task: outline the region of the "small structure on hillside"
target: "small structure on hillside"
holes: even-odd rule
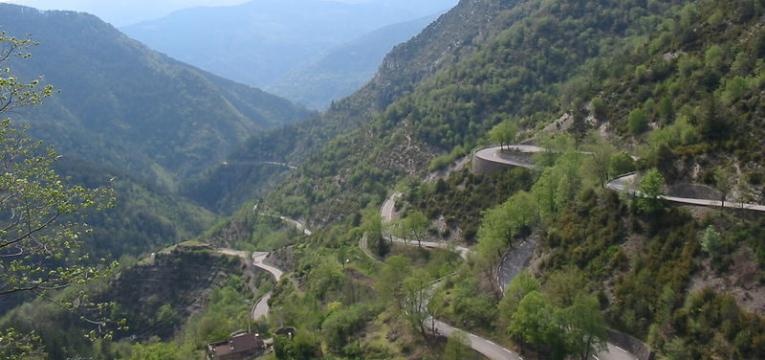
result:
[[[245,333],[239,333],[232,336],[229,340],[211,344],[207,346],[207,356],[208,360],[249,360],[261,355],[265,352],[266,348],[264,341],[260,338],[259,334]]]

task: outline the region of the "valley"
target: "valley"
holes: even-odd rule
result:
[[[259,359],[534,360],[758,359],[765,357],[765,92],[765,2],[757,0],[712,1],[522,0],[398,1],[254,0],[231,6],[188,7],[164,17],[118,29],[89,14],[0,4],[0,271],[0,359]]]

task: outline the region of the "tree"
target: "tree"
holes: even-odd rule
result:
[[[505,119],[489,131],[489,138],[494,142],[500,144],[500,148],[503,149],[505,145],[511,145],[514,141],[517,135],[518,131],[517,125],[509,119]]]
[[[606,104],[604,100],[600,97],[596,97],[592,99],[591,104],[592,112],[596,119],[600,121],[606,120],[606,117],[608,109]]]
[[[478,232],[478,243],[476,249],[476,261],[478,266],[486,275],[494,286],[495,295],[500,296],[502,290],[498,288],[497,280],[499,273],[499,263],[508,247],[509,242],[513,235],[513,225],[510,220],[509,209],[510,207],[508,203],[504,203],[496,207],[488,210],[483,217]]]
[[[643,109],[636,109],[629,113],[628,118],[628,125],[630,133],[634,135],[640,135],[648,129],[648,117]]]
[[[714,173],[714,177],[717,189],[721,192],[721,211],[724,209],[726,201],[730,193],[733,189],[735,180],[734,181],[732,173],[734,170],[722,166],[715,168]]]
[[[638,207],[643,211],[649,213],[654,213],[662,208],[662,204],[660,198],[665,181],[663,176],[657,169],[650,169],[641,180],[639,186],[640,198],[638,202]]]
[[[405,233],[412,239],[417,241],[419,247],[422,247],[422,242],[426,236],[427,230],[430,224],[429,219],[420,211],[413,211],[406,217],[404,221],[404,225]]]
[[[444,351],[443,359],[448,360],[461,360],[475,358],[475,354],[469,347],[470,342],[466,334],[463,331],[455,330],[448,338]]]
[[[557,159],[552,167],[545,169],[540,177],[532,188],[532,193],[537,201],[539,212],[544,223],[551,223],[557,218],[559,211],[569,205],[575,198],[579,191],[582,187],[583,179],[581,175],[582,171],[582,163],[583,155],[575,151],[567,150]]]
[[[395,219],[384,224],[384,230],[389,236],[389,246],[393,246],[392,245],[394,238],[399,238],[405,241],[407,236],[404,221],[404,219]]]
[[[507,202],[509,219],[511,226],[512,236],[523,234],[525,230],[537,223],[539,219],[538,207],[533,195],[525,191],[520,191],[513,195]]]
[[[368,315],[365,308],[359,304],[345,309],[341,308],[337,309],[328,315],[321,324],[323,338],[331,350],[336,353],[340,353],[343,349],[353,337],[358,335],[358,333],[365,324],[367,320]]]
[[[9,329],[0,330],[0,354],[4,359],[11,360],[36,360],[49,359],[48,355],[42,349],[42,345],[40,337],[33,333],[29,334],[20,333],[11,328]]]
[[[710,225],[705,230],[702,236],[700,243],[703,251],[707,253],[713,260],[717,259],[719,257],[722,246],[722,242],[720,233],[715,230],[714,226]]]
[[[701,102],[701,107],[696,114],[700,132],[705,139],[713,141],[719,141],[727,138],[729,129],[727,117],[722,106],[718,104],[718,100],[713,95]]]
[[[277,359],[290,360],[305,360],[322,358],[321,345],[319,340],[314,334],[304,331],[300,331],[292,338],[281,336],[276,336],[274,340],[274,352]]]
[[[547,167],[532,188],[532,192],[537,202],[540,215],[545,222],[551,221],[557,213],[558,196],[557,191],[557,184],[555,175],[553,169]]]
[[[508,286],[502,299],[499,304],[500,318],[503,328],[507,329],[512,320],[520,302],[531,292],[540,290],[540,284],[533,276],[526,271],[523,271],[514,278],[513,279]]]
[[[0,114],[2,114],[19,107],[34,105],[38,105],[43,99],[50,96],[55,92],[51,85],[40,87],[40,80],[35,80],[31,82],[27,83],[19,81],[12,73],[10,67],[4,67],[0,72]],[[27,39],[20,39],[8,36],[4,32],[0,32],[0,64],[4,65],[12,58],[16,57],[24,59],[31,56],[28,49],[36,44],[32,41]]]
[[[635,162],[629,154],[625,152],[619,152],[619,153],[612,155],[608,162],[609,179],[617,176],[626,174],[635,170]]]
[[[376,209],[369,209],[364,214],[364,220],[362,227],[366,234],[368,243],[376,254],[381,257],[385,257],[390,251],[390,244],[385,239],[383,235],[383,227],[382,218]]]
[[[669,96],[664,96],[660,101],[658,107],[658,116],[662,119],[664,123],[669,123],[674,116],[674,109],[673,105],[672,100]]]
[[[572,305],[563,310],[560,315],[562,327],[565,331],[565,339],[566,349],[568,354],[576,355],[579,359],[584,360],[590,359],[592,355],[606,348],[607,330],[604,319],[600,311],[598,301],[594,296],[577,296],[573,301]]]
[[[403,282],[403,296],[400,298],[402,314],[413,330],[419,332],[422,336],[426,336],[426,330],[424,322],[428,317],[429,290],[431,285],[429,273],[421,269],[417,269],[408,277]]]
[[[81,218],[87,210],[112,206],[114,195],[110,189],[92,189],[68,184],[53,168],[59,157],[56,152],[31,139],[22,128],[17,128],[4,116],[16,108],[36,105],[54,93],[51,85],[41,86],[39,79],[28,83],[19,81],[13,74],[10,67],[0,66],[0,157],[2,169],[0,179],[0,255],[0,299],[20,293],[32,293],[42,295],[51,290],[61,289],[72,284],[83,284],[108,272],[88,264],[95,264],[81,248],[82,241],[81,234],[90,230]],[[34,334],[21,334],[9,328],[0,332],[0,353],[7,354],[15,353],[24,358],[36,358],[40,356],[39,345]],[[31,55],[26,51],[34,44],[31,40],[20,40],[0,32],[0,65],[4,65],[13,57],[24,59]],[[88,311],[102,313],[108,306],[92,303],[84,293],[76,293],[60,303],[65,309],[78,312]],[[99,332],[92,331],[86,336],[94,340],[98,336],[109,337],[112,333],[102,328],[103,321],[98,321]]]
[[[552,349],[554,344],[560,344],[556,338],[559,334],[559,329],[556,323],[556,308],[545,298],[543,294],[537,291],[532,291],[523,298],[519,304],[508,329],[509,334],[518,339],[537,348],[547,347]]]
[[[0,261],[0,297],[22,292],[41,291],[62,288],[73,282],[81,282],[94,277],[98,271],[94,268],[81,265],[87,256],[78,250],[81,243],[80,233],[88,230],[86,224],[77,219],[86,209],[110,206],[114,197],[109,189],[90,190],[82,186],[71,186],[52,169],[59,156],[56,152],[29,138],[24,131],[13,127],[9,118],[0,122],[0,160],[2,168],[0,179],[0,252],[6,255]],[[53,93],[52,86],[39,87],[39,81],[24,83],[18,81],[8,67],[0,71],[0,116],[17,107],[38,104]],[[30,55],[24,51],[34,43],[28,40],[19,40],[0,33],[0,64],[15,56],[25,58]]]
[[[600,186],[604,186],[613,174],[610,173],[610,161],[616,152],[616,148],[596,133],[590,137],[590,142],[585,148],[589,155],[584,162],[585,169],[587,169],[587,173],[593,175],[597,176],[597,181]]]
[[[401,256],[392,256],[385,260],[385,263],[379,274],[377,283],[377,288],[383,299],[390,300],[396,305],[400,305],[399,299],[401,299],[403,295],[403,282],[411,271],[411,264],[408,258]]]
[[[588,285],[585,273],[577,267],[571,266],[567,266],[560,270],[552,273],[545,284],[544,288],[550,299],[554,304],[562,308],[572,305],[573,300],[588,293]]]

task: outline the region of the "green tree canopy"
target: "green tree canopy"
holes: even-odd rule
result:
[[[426,215],[420,211],[417,210],[410,213],[403,221],[404,232],[409,239],[415,240],[418,242],[418,246],[422,247],[421,243],[424,239],[426,235],[430,222]]]
[[[518,128],[516,124],[510,119],[505,119],[489,131],[489,137],[491,141],[500,144],[501,149],[506,145],[510,145],[514,142],[518,132]]]
[[[641,196],[638,202],[638,206],[643,212],[652,213],[662,209],[662,203],[660,199],[665,181],[663,175],[656,169],[650,169],[643,177],[640,181],[639,188],[640,194]]]

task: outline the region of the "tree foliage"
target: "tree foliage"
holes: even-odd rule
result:
[[[662,208],[662,201],[660,198],[663,192],[663,188],[665,184],[665,180],[662,174],[657,169],[650,169],[641,179],[638,188],[640,193],[640,197],[638,201],[638,205],[641,210],[648,213],[654,213]]]
[[[107,206],[111,204],[110,193],[105,190],[94,191],[81,186],[69,186],[53,169],[53,165],[58,156],[53,150],[42,148],[22,132],[11,127],[7,119],[0,124],[0,161],[3,165],[3,174],[0,178],[0,190],[4,195],[2,201],[2,230],[0,234],[0,249],[7,254],[0,263],[0,281],[2,285],[0,296],[22,291],[42,290],[59,288],[79,279],[83,280],[93,276],[95,269],[78,266],[81,261],[78,249],[84,224],[76,220],[75,216],[90,208]]]
[[[516,124],[512,119],[506,119],[502,121],[489,131],[488,135],[491,140],[496,143],[500,144],[501,149],[506,145],[512,145],[518,133],[518,128]]]

